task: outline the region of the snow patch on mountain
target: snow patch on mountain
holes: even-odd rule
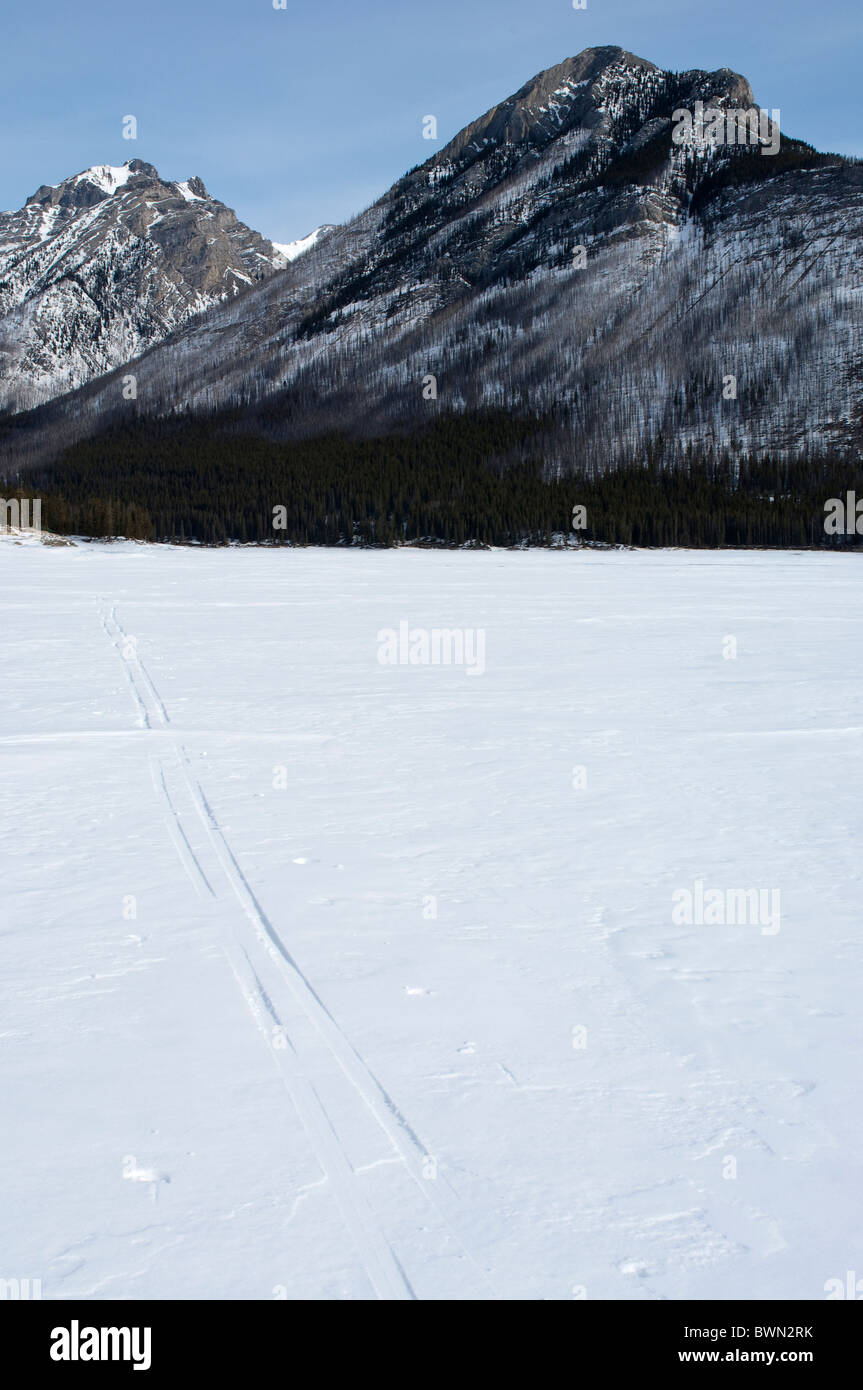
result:
[[[333,226],[326,224],[317,228],[311,233],[305,237],[288,243],[273,242],[272,245],[279,256],[288,262],[292,262],[319,243],[322,238],[334,230]]]
[[[131,167],[132,160],[121,166],[100,165],[94,166],[76,176],[74,182],[78,184],[85,182],[90,182],[110,196],[127,183],[132,172]]]

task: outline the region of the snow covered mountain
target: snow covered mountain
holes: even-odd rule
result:
[[[566,470],[631,460],[653,447],[767,450],[783,455],[824,448],[856,450],[863,441],[863,283],[858,232],[863,219],[863,167],[788,138],[765,116],[763,145],[678,142],[676,112],[704,106],[733,114],[755,108],[747,80],[729,70],[672,73],[616,47],[587,50],[546,71],[473,123],[350,223],[329,232],[280,274],[192,319],[136,363],[138,403],[124,401],[115,377],[92,384],[8,435],[5,455],[25,462],[130,414],[237,409],[265,416],[268,430],[296,436],[342,427],[376,431],[418,423],[436,413],[496,407],[555,420],[542,445],[548,464]]]
[[[97,165],[55,186],[42,185],[19,212],[0,213],[0,408],[24,409],[75,387],[134,357],[207,309],[270,276],[283,264],[274,245],[237,220],[233,211],[211,197],[198,177],[174,184],[163,180],[153,166],[137,159],[120,166]]]

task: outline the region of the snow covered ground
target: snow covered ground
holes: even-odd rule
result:
[[[0,800],[2,804],[0,1278],[41,1278],[44,1298],[823,1298],[825,1282],[863,1268],[860,1105],[861,822],[863,629],[859,557],[738,553],[503,553],[199,551],[122,545],[51,549],[0,543],[3,697],[0,703]],[[484,631],[485,669],[380,664],[378,633],[406,621],[414,628]],[[707,890],[781,893],[781,920],[702,924],[674,920],[674,903],[700,880]]]

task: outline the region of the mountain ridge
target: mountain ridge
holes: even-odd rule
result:
[[[604,467],[637,457],[659,437],[675,446],[789,453],[828,447],[860,448],[863,366],[856,228],[863,218],[863,171],[850,160],[822,154],[783,134],[774,158],[754,149],[680,146],[672,138],[674,112],[700,101],[734,112],[754,104],[748,81],[729,69],[670,72],[619,48],[590,49],[539,74],[400,179],[374,204],[289,265],[286,271],[211,309],[136,359],[137,401],[123,401],[115,371],[14,427],[5,452],[40,453],[133,414],[240,410],[279,437],[308,437],[338,426],[361,433],[409,427],[445,411],[500,409],[560,418],[560,438],[548,455],[550,469],[577,470],[599,457]],[[726,378],[735,378],[735,397],[725,396]]]

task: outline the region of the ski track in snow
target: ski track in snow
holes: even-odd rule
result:
[[[249,1011],[263,1036],[323,1172],[333,1188],[341,1212],[379,1300],[413,1300],[417,1295],[363,1194],[332,1118],[307,1074],[312,1067],[294,1045],[284,1021],[290,1013],[274,1002],[286,988],[301,1008],[328,1049],[332,1062],[383,1132],[430,1210],[422,1213],[425,1222],[437,1220],[444,1245],[457,1242],[462,1258],[470,1260],[494,1297],[489,1277],[458,1241],[421,1175],[422,1160],[430,1158],[419,1138],[344,1034],[283,944],[282,939],[257,900],[191,767],[186,749],[179,741],[150,759],[156,789],[165,802],[169,833],[188,876],[200,897],[217,897],[213,884],[220,871],[252,928],[258,961],[257,968],[239,939],[225,946],[226,957]],[[131,692],[147,730],[170,726],[167,708],[138,653],[128,655],[130,640],[113,607],[101,613],[101,627],[123,660]],[[197,848],[191,843],[189,808],[198,821]],[[203,866],[208,857],[215,867],[208,874]],[[285,1046],[273,1046],[274,1032]],[[270,982],[265,989],[259,970]]]

